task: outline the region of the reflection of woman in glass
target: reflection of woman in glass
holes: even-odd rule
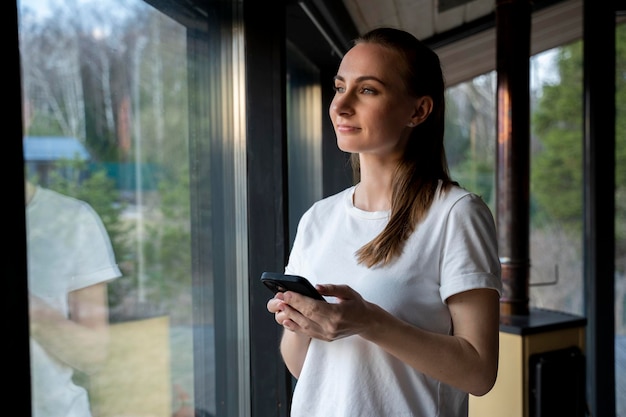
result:
[[[108,310],[106,282],[121,276],[115,260],[109,237],[97,213],[85,202],[27,183],[26,190],[26,204],[29,300],[30,310],[32,392],[33,417],[87,417],[91,415],[87,391],[73,382],[74,369],[88,374],[94,372],[107,356],[108,338]]]

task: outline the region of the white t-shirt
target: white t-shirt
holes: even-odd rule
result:
[[[109,237],[98,215],[87,203],[47,189],[37,188],[32,200],[26,205],[28,268],[28,291],[41,298],[68,318],[69,313],[68,296],[70,292],[119,277],[121,273],[115,261]],[[47,353],[44,347],[31,338],[31,376],[33,417],[87,417],[91,415],[86,390],[72,382],[73,369]]]
[[[453,187],[446,193],[438,192],[426,218],[417,227],[404,246],[403,254],[389,265],[370,269],[356,262],[355,252],[381,232],[388,221],[389,212],[365,212],[353,206],[354,186],[315,203],[301,218],[285,273],[304,276],[314,284],[348,284],[368,301],[377,304],[397,317],[422,329],[443,334],[452,334],[451,317],[445,300],[452,295],[475,288],[489,288],[501,292],[500,264],[498,256],[495,225],[490,211],[481,198],[459,187]],[[293,397],[292,417],[385,417],[400,416],[423,417],[467,417],[468,394],[424,375],[387,353],[376,345],[356,335],[331,342],[312,339]]]

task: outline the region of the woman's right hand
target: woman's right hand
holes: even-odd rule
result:
[[[284,294],[280,292],[275,294],[274,298],[271,298],[267,303],[267,309],[270,313],[274,314],[276,322],[282,326],[284,322],[287,318],[283,313],[285,307],[284,298]]]
[[[295,325],[284,310],[290,308],[284,301],[284,294],[280,292],[267,302],[267,310],[274,315],[276,322],[286,330],[283,334],[280,346],[281,354],[286,365],[290,372],[295,378],[299,377],[309,344],[310,338],[305,335],[301,335],[288,329],[285,325],[286,322],[291,326]]]

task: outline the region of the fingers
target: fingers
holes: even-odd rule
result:
[[[275,321],[280,325],[290,330],[295,331],[299,326],[293,321],[292,317],[297,316],[301,316],[299,312],[288,305],[283,299],[283,293],[278,293],[275,297],[267,301],[267,309],[270,313],[274,314]]]
[[[290,291],[288,291],[283,294],[284,302],[291,307],[296,310],[302,315],[310,319],[314,316],[314,314],[320,311],[325,303],[327,302],[323,301],[315,300],[309,297]]]
[[[350,287],[346,285],[320,284],[316,286],[316,287],[321,294],[325,296],[331,296],[337,299],[344,299],[342,300],[351,299],[355,299],[360,298],[359,294]]]
[[[334,340],[355,333],[351,330],[354,326],[350,322],[345,320],[346,316],[345,309],[336,304],[312,299],[292,291],[288,291],[268,301],[267,306],[268,310],[275,315],[275,321],[286,329],[310,337],[328,341]],[[339,298],[341,303],[346,301],[360,299],[360,296],[349,287],[344,285],[319,285],[318,288],[323,295]],[[349,302],[346,307],[355,305]],[[354,310],[354,306],[349,309]]]
[[[269,300],[268,301],[266,306],[267,310],[271,313],[275,313],[282,310],[284,307],[284,301],[276,297]]]

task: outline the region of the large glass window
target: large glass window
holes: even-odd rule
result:
[[[141,0],[74,1],[24,0],[17,2],[23,87],[29,306],[31,328],[32,416],[103,416],[244,415],[249,399],[246,377],[247,340],[246,264],[246,227],[244,153],[241,124],[244,99],[231,93],[241,83],[236,34],[227,40],[229,50],[220,51],[220,39],[211,38],[205,11],[181,5],[167,8],[167,15]],[[231,81],[224,84],[215,68],[229,72]],[[216,314],[223,323],[216,329]]]
[[[580,43],[540,53],[531,58],[531,87],[530,96],[532,131],[530,142],[531,149],[530,258],[530,306],[583,315],[582,282],[582,143],[582,64]],[[495,101],[496,73],[491,72],[447,89],[448,107],[446,131],[446,148],[452,176],[467,188],[482,195],[495,214],[496,105]]]
[[[584,316],[583,261],[583,103],[582,99],[583,73],[582,41],[578,41],[536,55],[531,58],[530,85],[531,128],[530,149],[531,160],[530,239],[530,306]],[[496,132],[495,71],[451,87],[447,90],[448,108],[446,131],[446,148],[452,176],[469,189],[483,196],[495,213],[494,189]],[[626,52],[626,26],[622,23],[616,27],[616,192],[616,256],[615,297],[616,327],[615,358],[617,415],[626,415],[626,308],[625,250],[626,246],[626,182],[626,137],[624,92]]]
[[[531,228],[531,287],[530,296],[532,305],[584,316],[582,248],[583,208],[583,125],[582,76],[583,72],[581,41],[542,53],[533,60],[535,86],[531,98]]]

